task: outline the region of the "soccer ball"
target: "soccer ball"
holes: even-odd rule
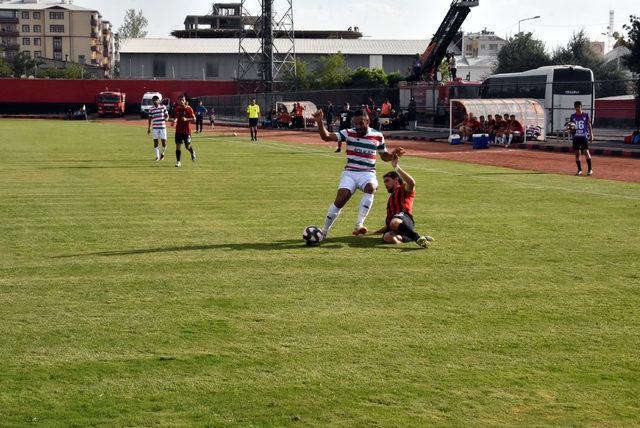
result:
[[[307,226],[303,232],[303,239],[308,246],[312,246],[317,245],[325,238],[321,230],[316,226]]]
[[[575,123],[573,122],[571,122],[567,124],[567,129],[572,135],[576,133],[576,128],[577,128]]]
[[[238,135],[237,132],[233,132],[233,136],[236,137]]]

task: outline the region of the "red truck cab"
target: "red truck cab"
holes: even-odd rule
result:
[[[100,117],[110,116],[115,117],[123,117],[125,113],[125,103],[126,95],[127,94],[115,91],[106,91],[98,94],[96,98],[97,110]]]

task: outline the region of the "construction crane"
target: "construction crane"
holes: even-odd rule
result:
[[[470,12],[471,8],[479,5],[479,0],[453,0],[448,12],[424,53],[420,57],[420,70],[417,69],[418,65],[414,66],[414,74],[410,80],[420,80],[424,75],[428,80],[432,80],[435,76],[439,66],[446,54],[448,47],[458,32],[467,16]]]

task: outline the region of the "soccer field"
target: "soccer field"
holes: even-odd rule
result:
[[[0,425],[117,426],[177,425],[182,426],[285,426],[574,425],[631,426],[640,424],[640,185],[418,158],[404,158],[401,165],[417,180],[416,229],[437,239],[428,251],[409,243],[399,247],[382,246],[379,236],[351,237],[360,194],[348,203],[324,245],[305,248],[300,235],[307,224],[321,225],[334,195],[345,157],[329,148],[264,140],[255,145],[247,136],[194,136],[198,162],[191,163],[183,150],[183,168],[175,168],[172,137],[165,162],[155,162],[147,129],[108,122],[0,121],[0,201]],[[382,186],[366,224],[372,229],[383,226],[387,196]],[[379,161],[378,179],[390,166]]]

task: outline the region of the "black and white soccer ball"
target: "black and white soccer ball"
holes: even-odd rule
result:
[[[317,245],[325,238],[321,230],[316,226],[311,225],[305,228],[303,232],[303,239],[308,246],[312,246]]]
[[[576,133],[577,126],[576,125],[574,122],[569,122],[566,126],[567,131],[572,135]]]

